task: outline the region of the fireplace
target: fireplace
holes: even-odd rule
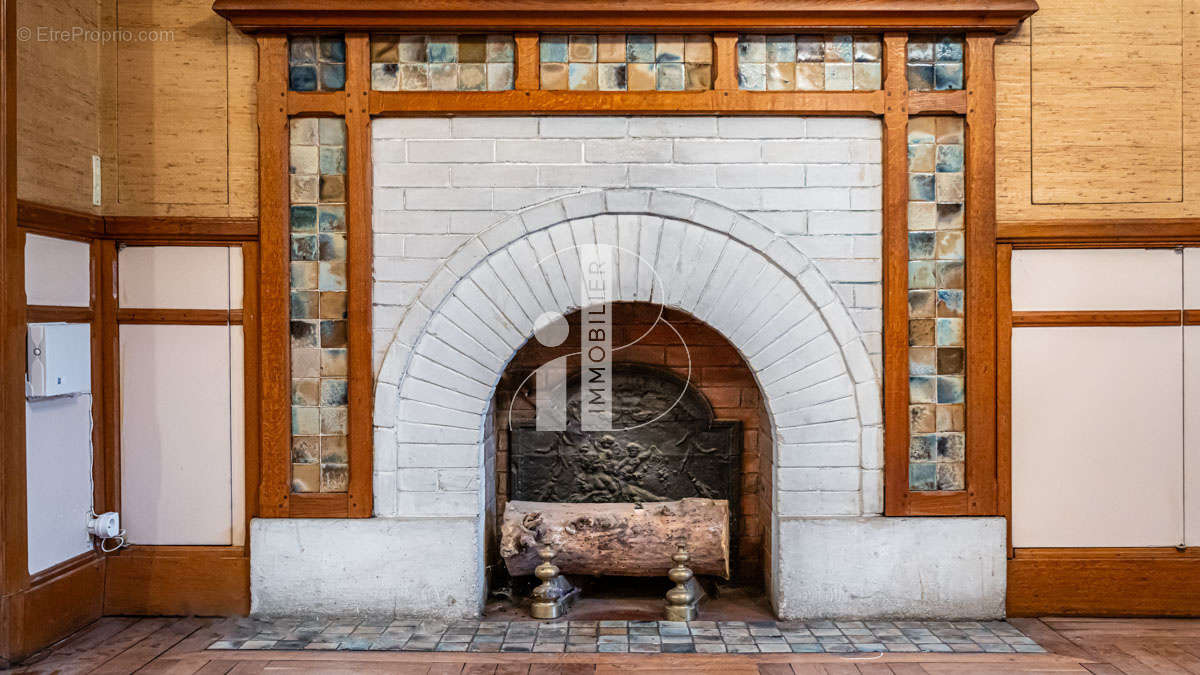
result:
[[[566,430],[541,432],[535,427],[535,369],[566,356],[568,373],[578,373],[579,328],[579,311],[566,316],[571,335],[557,348],[548,348],[531,339],[518,352],[502,376],[493,407],[497,447],[496,469],[497,515],[508,499],[544,502],[653,502],[695,497],[730,501],[733,577],[736,582],[762,583],[763,512],[771,505],[761,502],[765,472],[760,447],[761,397],[752,374],[736,350],[720,334],[691,315],[645,303],[620,302],[612,306],[614,345],[612,379],[613,431],[582,431],[578,413],[581,378],[577,375],[568,379]]]

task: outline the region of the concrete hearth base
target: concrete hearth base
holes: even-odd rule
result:
[[[871,518],[835,518],[783,519],[779,524],[779,540],[789,542],[790,558],[778,565],[777,611],[783,619],[819,617],[955,619],[991,619],[1005,616],[1006,572],[1005,523],[1004,518]]]
[[[1002,518],[868,518],[785,519],[778,523],[779,543],[786,543],[787,556],[777,561],[773,603],[781,618],[861,618],[990,619],[1004,616],[1005,582],[1005,526]],[[251,528],[251,612],[267,615],[299,614],[360,615],[373,614],[454,619],[479,616],[484,604],[483,569],[477,518],[255,519]]]

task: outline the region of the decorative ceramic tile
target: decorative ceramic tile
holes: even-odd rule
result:
[[[289,37],[289,88],[293,91],[309,92],[316,91],[344,91],[346,76],[346,51],[344,37],[340,35],[294,35]]]
[[[962,36],[950,36],[914,36],[909,40],[907,50],[907,74],[909,89],[922,91],[935,90],[960,90],[964,88],[964,42]]]
[[[294,492],[345,492],[348,474],[346,446],[348,404],[347,373],[346,262],[347,258],[345,217],[346,129],[342,119],[294,118],[290,124],[290,178],[291,182],[290,231],[291,286],[290,307],[292,402],[292,488]]]
[[[267,619],[240,619],[208,646],[208,650],[309,650],[510,653],[514,652],[561,653],[854,653],[891,652],[1045,653],[1045,649],[1008,623],[1001,621],[783,621],[575,621],[568,618],[549,621],[496,621],[462,620],[446,623],[414,619],[370,618],[291,617]]]
[[[514,83],[515,40],[510,34],[404,35],[371,35],[371,71],[372,89],[378,91],[495,91],[512,90]]]
[[[963,177],[964,166],[963,119],[955,117],[917,117],[910,120],[908,132],[909,199],[908,218],[908,280],[910,409],[909,484],[912,490],[965,490],[965,433],[964,414],[965,390],[965,233],[962,215],[964,204]]]
[[[540,50],[540,88],[546,90],[609,91],[667,91],[706,90],[711,88],[712,38],[707,34],[682,35],[656,34],[574,34],[570,35],[542,35],[539,40]]]
[[[740,35],[738,42],[738,72],[739,88],[746,90],[800,90],[821,91],[880,90],[882,79],[881,42],[879,36],[841,34],[813,35],[773,34],[769,35]]]

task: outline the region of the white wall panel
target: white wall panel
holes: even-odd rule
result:
[[[1184,330],[1184,427],[1185,441],[1184,445],[1185,515],[1185,543],[1189,546],[1200,546],[1200,326],[1186,326]]]
[[[34,305],[85,307],[90,305],[90,285],[91,279],[90,246],[85,242],[31,234],[27,234],[25,244],[25,287],[27,304]]]
[[[92,480],[92,395],[39,400],[26,403],[26,454],[28,569],[31,575],[90,550],[92,545],[86,529],[87,513],[93,503]]]
[[[1183,252],[1184,302],[1184,309],[1200,309],[1200,248],[1185,248]]]
[[[1123,310],[1175,310],[1181,307],[1182,266],[1179,254],[1169,249],[1051,249],[1047,250],[1017,250],[1012,253],[1012,295],[1014,311]]]
[[[126,308],[222,309],[230,307],[230,249],[225,247],[171,246],[130,246],[121,250],[118,257],[119,305]],[[237,304],[240,308],[240,291]]]
[[[1173,546],[1180,543],[1183,532],[1183,442],[1182,331],[1177,327],[1063,327],[1055,328],[1017,328],[1013,332],[1012,544],[1017,547],[1102,547]]]
[[[229,545],[233,541],[235,513],[240,508],[242,483],[234,489],[234,455],[243,452],[233,447],[231,414],[234,398],[231,376],[231,328],[224,326],[122,325],[120,332],[121,362],[121,459],[122,515],[131,543],[166,545]]]

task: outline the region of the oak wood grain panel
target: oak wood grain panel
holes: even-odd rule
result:
[[[1200,616],[1200,556],[1192,549],[1182,552],[1171,549],[1017,549],[1008,564],[1007,612],[1011,616],[1063,615],[1068,616]]]
[[[242,615],[249,611],[249,560],[243,547],[167,546],[134,546],[107,557],[106,581],[104,589],[104,614],[133,615]]]
[[[229,85],[227,65],[227,26],[202,3],[163,3],[150,0],[122,0],[118,15],[120,29],[134,31],[173,31],[175,39],[118,41],[116,52],[116,201],[125,204],[227,205],[229,201],[228,160],[229,103],[226,95]]]
[[[86,239],[103,235],[104,227],[103,219],[99,216],[72,209],[51,206],[26,200],[17,200],[17,221],[20,226],[31,231],[59,235],[66,235]]]
[[[70,38],[72,29],[96,30],[102,27],[100,4],[92,0],[62,0],[55,2],[21,2],[17,15],[21,26],[36,32],[29,39],[16,41],[20,75],[17,137],[18,157],[18,191],[21,198],[58,206],[92,212],[92,155],[99,154],[100,126],[98,111],[101,96],[100,59],[100,41]],[[53,30],[66,31],[67,38],[53,39]]]
[[[50,570],[31,583],[30,587],[7,599],[10,620],[5,629],[10,642],[9,658],[22,658],[63,638],[101,616],[105,561],[92,552],[88,552]]]
[[[1014,248],[1042,248],[1171,247],[1200,243],[1200,218],[1095,218],[1091,219],[1020,220],[999,222],[997,229],[997,241],[1013,244]]]
[[[217,0],[212,8],[245,31],[291,28],[356,30],[387,27],[414,30],[444,28],[514,30],[676,30],[742,30],[789,29],[797,27],[885,27],[899,29],[918,27],[948,27],[989,29],[1002,34],[1038,8],[1032,0],[776,0],[769,2],[738,0],[721,3],[692,0],[648,3],[637,0],[616,0],[599,5],[585,0],[558,2],[551,0],[422,0],[415,2],[380,0],[366,4],[331,3],[314,0]]]
[[[1020,311],[1011,313],[1011,322],[1014,327],[1097,326],[1169,326],[1182,324],[1183,318],[1181,311],[1129,310],[1111,310],[1109,311]]]
[[[1075,204],[1177,202],[1183,200],[1183,50],[1181,0],[1142,0],[1136,3],[1095,3],[1088,0],[1056,0],[1032,19],[1031,75],[1032,135],[1032,200],[1039,204]]]

